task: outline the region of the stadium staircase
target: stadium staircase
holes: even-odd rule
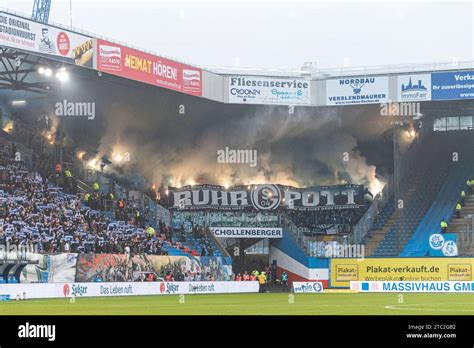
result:
[[[398,256],[404,247],[414,234],[416,229],[436,198],[449,173],[452,162],[451,160],[448,165],[439,166],[439,161],[440,155],[448,156],[451,150],[447,145],[436,136],[432,135],[430,138],[426,139],[424,145],[417,156],[418,160],[399,184],[398,192],[394,201],[394,205],[401,199],[403,203],[403,207],[401,210],[394,206],[392,214],[386,221],[386,223],[377,234],[377,230],[370,232],[367,242],[366,254],[369,256],[380,257],[385,257]]]
[[[361,243],[365,244],[365,254],[368,256],[372,255],[372,254],[379,243],[384,239],[388,232],[391,227],[396,223],[396,219],[398,218],[398,214],[394,214],[394,204],[393,199],[382,212],[376,217],[373,228],[369,231]]]
[[[77,179],[76,178],[78,192],[81,196],[83,198],[86,193],[92,194],[91,193],[93,192],[92,187],[91,188],[88,184],[81,180]]]
[[[215,235],[210,231],[209,231],[207,232],[206,233],[206,237],[210,240],[211,240],[215,247],[217,253],[218,252],[220,254],[219,256],[231,257],[230,256],[231,254],[227,251],[225,247]]]
[[[473,239],[474,233],[474,194],[470,195],[467,195],[465,199],[465,204],[462,209],[462,213],[460,218],[453,217],[448,226],[448,233],[456,233],[458,242],[459,252],[460,256],[474,256],[474,243]]]
[[[450,226],[452,218],[454,214],[454,208],[460,197],[461,190],[465,188],[467,179],[474,171],[474,161],[472,161],[472,152],[474,148],[474,139],[472,130],[465,132],[454,132],[451,134],[443,134],[439,135],[438,143],[444,146],[442,151],[436,152],[437,158],[451,158],[453,152],[458,152],[460,161],[444,160],[441,162],[444,164],[434,169],[440,171],[448,171],[448,174],[443,181],[438,193],[427,211],[419,217],[422,218],[412,236],[401,251],[400,256],[411,257],[419,257],[426,256],[429,252],[429,235],[440,231],[440,222],[444,217],[448,222],[448,232],[450,232]],[[463,217],[467,211],[463,209]]]
[[[428,254],[429,250],[429,244],[428,240],[430,234],[440,231],[440,222],[444,217],[448,222],[448,233],[459,231],[458,238],[463,230],[464,226],[469,223],[466,217],[469,213],[473,213],[471,197],[465,199],[468,203],[470,207],[464,207],[462,211],[463,218],[459,219],[454,218],[454,208],[460,196],[461,189],[465,188],[465,183],[470,171],[469,166],[460,166],[453,168],[448,178],[444,184],[436,200],[430,209],[426,214],[416,231],[413,237],[408,243],[401,254],[401,256],[424,256]]]

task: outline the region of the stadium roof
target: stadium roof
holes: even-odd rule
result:
[[[322,79],[342,77],[348,76],[385,75],[405,73],[417,73],[437,71],[460,70],[474,69],[474,61],[460,61],[454,60],[449,62],[439,62],[408,64],[384,65],[353,67],[329,68],[318,68],[314,63],[305,63],[302,69],[289,70],[281,69],[269,69],[245,67],[204,67],[210,71],[222,75],[246,75],[269,76],[292,77],[307,77],[315,80]]]
[[[409,64],[385,65],[353,67],[327,68],[318,68],[316,63],[304,63],[301,69],[278,69],[266,68],[244,67],[222,67],[199,65],[142,48],[138,47],[105,37],[101,35],[73,27],[49,21],[48,25],[54,26],[92,37],[105,40],[147,53],[172,60],[181,63],[190,65],[222,75],[243,75],[266,76],[291,77],[306,77],[314,80],[361,75],[370,75],[393,74],[423,72],[474,69],[474,61],[463,61],[453,60],[449,62],[436,62]],[[30,19],[30,15],[11,10],[0,6],[0,11]]]

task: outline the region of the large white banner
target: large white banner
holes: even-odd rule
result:
[[[215,237],[224,238],[282,238],[283,234],[282,228],[269,228],[247,227],[210,227],[211,232],[213,233]]]
[[[350,77],[338,79],[326,80],[326,105],[340,105],[363,104],[380,103],[389,101],[389,88],[388,77],[376,77],[361,76],[357,77]]]
[[[431,74],[418,74],[416,75],[402,75],[398,76],[398,102],[413,101],[424,101],[431,100]]]
[[[71,253],[64,253],[55,255],[37,254],[32,254],[29,256],[29,260],[39,261],[37,264],[28,264],[23,270],[20,277],[20,281],[25,283],[38,282],[74,282],[76,273],[77,254]]]
[[[185,294],[240,293],[256,293],[260,289],[257,281],[221,281],[219,282],[129,282],[103,283],[99,282],[95,283],[65,283],[11,284],[0,284],[0,298],[10,297],[10,299],[15,299],[19,296],[28,299],[46,298],[83,297],[98,297],[121,296],[148,295]]]
[[[297,79],[283,78],[257,77],[251,76],[229,76],[229,103],[262,104],[289,105],[309,105],[311,101],[310,98],[310,81],[302,78]]]
[[[44,55],[60,57],[75,64],[83,66],[92,67],[93,61],[93,42],[92,38],[63,29],[58,28],[42,23],[35,22],[27,19],[2,12],[0,12],[0,45],[4,45],[9,47],[33,52]]]

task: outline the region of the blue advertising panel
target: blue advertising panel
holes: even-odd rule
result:
[[[449,100],[470,99],[474,99],[474,71],[465,71],[463,72],[433,73],[431,78],[432,82],[432,100]]]

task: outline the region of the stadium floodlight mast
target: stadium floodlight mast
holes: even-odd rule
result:
[[[68,81],[69,79],[69,72],[65,69],[67,68],[62,67],[56,71],[55,76],[60,82],[64,83]],[[38,68],[38,73],[47,77],[51,77],[53,75],[53,71],[51,68],[42,66]]]
[[[52,70],[48,67],[44,67],[42,66],[38,68],[38,73],[42,75],[44,75],[48,77],[50,77],[52,74]]]
[[[67,82],[69,79],[69,74],[64,67],[58,70],[60,71],[57,71],[56,75],[55,75],[57,79],[61,82]]]

